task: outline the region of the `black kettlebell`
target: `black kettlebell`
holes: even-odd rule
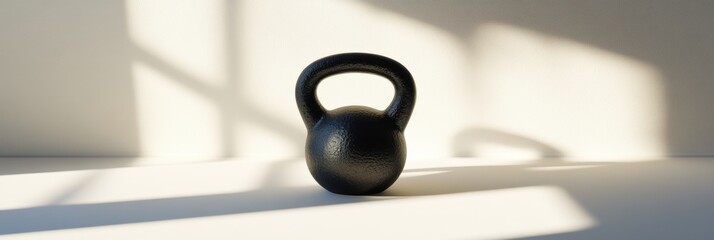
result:
[[[296,99],[299,110],[308,132],[305,150],[308,168],[316,181],[327,190],[339,194],[358,195],[375,194],[384,191],[396,181],[403,169],[406,157],[406,146],[403,134],[415,104],[416,90],[412,76],[404,66],[389,58],[377,55],[364,53],[344,53],[330,56],[317,60],[306,67],[299,77],[296,88]],[[364,106],[349,106],[327,111],[320,103],[316,96],[316,89],[320,81],[329,76],[348,72],[362,72],[376,74],[386,78],[391,81],[395,88],[395,97],[384,112]]]

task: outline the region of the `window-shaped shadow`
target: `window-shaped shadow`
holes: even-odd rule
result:
[[[265,152],[300,152],[300,144],[303,140],[303,133],[270,109],[257,106],[248,96],[251,91],[257,91],[246,84],[244,69],[251,67],[250,60],[244,59],[243,28],[245,24],[242,15],[242,1],[218,1],[195,6],[189,3],[171,6],[169,10],[162,6],[169,3],[146,3],[139,1],[129,1],[130,11],[129,17],[132,46],[132,54],[134,77],[140,90],[139,103],[141,107],[144,145],[148,154],[164,155],[179,154],[225,157],[244,156],[253,142],[248,130],[259,128],[277,137],[274,142],[281,142],[281,147],[265,147]],[[271,88],[259,90],[269,95]],[[189,26],[181,25],[180,21],[185,21]]]
[[[0,210],[0,235],[53,230],[80,228],[168,220],[235,214],[330,205],[352,203],[378,200],[387,198],[364,198],[348,196],[335,195],[314,187],[305,187],[288,189],[274,188],[265,188],[253,191],[211,195],[206,195],[159,199],[152,199],[131,201],[73,205],[53,205],[22,209]]]
[[[387,196],[415,196],[444,195],[475,191],[485,191],[501,189],[515,189],[530,186],[558,186],[571,196],[597,223],[587,229],[551,234],[528,236],[537,239],[592,239],[629,237],[655,239],[667,239],[681,237],[683,233],[692,238],[706,238],[712,234],[711,230],[707,227],[714,213],[708,206],[714,194],[707,186],[711,178],[709,171],[712,164],[707,160],[689,160],[683,164],[673,161],[657,161],[630,163],[596,162],[583,163],[540,161],[524,164],[488,166],[468,166],[437,168],[407,169],[401,178],[383,194]],[[513,203],[513,209],[505,208],[499,210],[505,214],[534,199],[525,198]],[[651,226],[668,226],[655,229]]]
[[[578,2],[560,1],[459,1],[446,4],[434,4],[428,1],[367,1],[371,5],[442,29],[462,41],[465,52],[474,57],[488,53],[488,62],[476,62],[484,67],[466,70],[471,77],[464,82],[469,95],[473,93],[477,118],[486,118],[501,114],[501,119],[529,117],[517,120],[540,128],[550,128],[548,134],[555,136],[567,126],[579,126],[562,135],[582,145],[604,146],[616,154],[675,156],[684,155],[711,155],[714,141],[714,128],[708,127],[714,120],[714,113],[708,105],[710,93],[714,88],[710,63],[714,61],[714,49],[709,46],[714,38],[714,32],[708,30],[708,23],[714,22],[714,3],[706,2],[633,1],[626,3],[611,0]],[[590,60],[603,57],[601,62],[565,57],[577,52],[578,46],[595,49],[600,52],[586,56]],[[604,135],[607,131],[627,137],[638,136],[637,142],[645,142],[649,139],[658,139],[661,143],[632,144]],[[508,115],[503,107],[529,113],[526,115]],[[563,148],[564,154],[588,152],[590,149],[575,149]],[[534,84],[533,77],[543,77],[549,85]],[[565,49],[552,45],[553,38],[557,38]],[[508,84],[509,77],[514,77],[513,73],[522,73]],[[531,33],[544,36],[528,40]],[[482,110],[488,105],[502,110]],[[617,146],[629,145],[629,149],[616,150]],[[556,114],[563,115],[556,118],[542,117]],[[537,75],[542,71],[548,71],[551,75]],[[562,57],[563,61],[554,61],[554,56]],[[494,65],[493,59],[505,58]],[[572,89],[579,95],[567,95]],[[595,129],[599,126],[608,126],[601,131]],[[535,66],[536,71],[523,70]],[[504,123],[510,127],[517,126],[511,123]],[[558,145],[562,143],[544,139]],[[603,132],[601,137],[593,132]],[[512,38],[502,37],[511,33]],[[508,102],[497,97],[509,98]],[[498,66],[506,67],[498,72]],[[603,139],[586,143],[593,139]]]

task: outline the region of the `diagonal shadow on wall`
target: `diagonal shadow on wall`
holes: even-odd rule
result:
[[[709,105],[714,86],[710,64],[714,61],[714,49],[710,46],[714,39],[714,32],[709,30],[709,25],[714,22],[714,1],[687,1],[683,2],[638,0],[625,2],[613,0],[599,1],[568,1],[558,0],[536,1],[452,1],[447,4],[435,4],[430,1],[385,1],[363,0],[373,6],[423,22],[449,32],[468,45],[473,31],[479,25],[492,22],[510,24],[543,33],[576,41],[630,57],[653,65],[662,75],[661,83],[663,94],[663,140],[666,149],[662,149],[663,153],[670,156],[711,156],[714,152],[714,128],[710,127],[714,114]],[[475,79],[466,81],[479,81]]]
[[[219,118],[219,141],[222,146],[221,156],[232,157],[240,154],[234,148],[240,144],[236,138],[241,134],[236,132],[237,126],[249,122],[253,124],[261,125],[266,129],[272,131],[285,138],[288,142],[293,143],[296,150],[301,149],[300,143],[304,141],[303,137],[304,133],[300,130],[293,128],[283,120],[274,116],[265,109],[261,109],[251,104],[244,96],[246,89],[241,83],[241,68],[245,66],[241,56],[241,26],[242,20],[238,14],[241,10],[240,1],[224,1],[223,7],[224,45],[225,58],[223,61],[225,65],[225,83],[219,86],[209,86],[200,77],[194,76],[171,64],[137,45],[133,46],[133,58],[137,61],[141,62],[164,74],[181,86],[211,103],[218,110]]]

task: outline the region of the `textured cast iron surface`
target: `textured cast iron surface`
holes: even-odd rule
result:
[[[327,190],[333,193],[355,195],[374,194],[384,191],[396,181],[403,169],[406,157],[406,146],[403,133],[414,107],[416,94],[413,78],[406,68],[394,60],[378,55],[362,53],[345,53],[330,56],[317,60],[305,68],[299,77],[296,88],[296,99],[299,111],[308,131],[306,146],[306,159],[309,170],[316,181]],[[316,96],[316,91],[318,83],[328,76],[346,72],[362,72],[380,75],[391,81],[395,88],[395,97],[384,112],[363,106],[349,106],[329,111],[322,106]]]

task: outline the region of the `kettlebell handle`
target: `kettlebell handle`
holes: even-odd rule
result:
[[[392,101],[385,111],[386,116],[394,120],[397,127],[402,131],[405,129],[415,105],[416,93],[414,81],[409,71],[402,65],[396,61],[386,57],[378,55],[365,53],[343,53],[322,58],[312,63],[305,68],[299,76],[296,88],[296,99],[300,113],[306,126],[311,129],[327,112],[317,98],[316,91],[318,84],[325,78],[332,75],[349,72],[360,72],[376,74],[386,78],[392,83],[395,89],[395,94]]]

